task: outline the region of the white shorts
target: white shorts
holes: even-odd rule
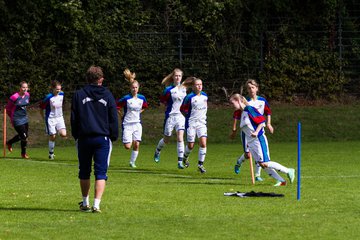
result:
[[[47,119],[46,124],[46,133],[49,135],[54,135],[61,129],[66,129],[66,128],[63,116],[60,117],[50,118]]]
[[[185,130],[185,118],[183,115],[179,114],[177,115],[169,116],[166,120],[164,127],[164,135],[167,136],[171,136],[174,129],[175,129],[177,133],[180,130]]]
[[[187,142],[191,142],[191,143],[195,142],[195,138],[207,137],[207,128],[206,124],[205,124],[198,122],[197,123],[193,123],[189,124],[188,128],[186,129],[187,131]]]
[[[267,138],[264,134],[260,136],[255,138],[251,138],[247,137],[247,141],[248,147],[252,156],[256,163],[257,162],[266,162],[270,161],[270,153],[269,151]]]
[[[129,123],[131,124],[122,125],[123,129],[122,130],[122,140],[124,144],[127,143],[131,143],[134,141],[136,141],[141,142],[142,132],[142,127],[141,123]]]

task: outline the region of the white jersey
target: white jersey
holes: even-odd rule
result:
[[[181,112],[185,115],[186,121],[186,127],[187,127],[192,123],[200,123],[206,125],[208,103],[207,105],[208,100],[208,96],[203,92],[200,93],[200,95],[196,95],[196,94],[192,92],[186,96],[181,106]]]
[[[124,112],[122,120],[123,125],[135,123],[140,123],[141,121],[141,113],[142,109],[147,108],[148,105],[146,99],[143,95],[139,94],[138,93],[136,98],[134,98],[130,93],[119,100],[117,104],[119,109],[120,108],[124,108]]]
[[[166,87],[162,94],[160,98],[160,102],[166,105],[165,118],[167,118],[170,116],[176,115],[180,115],[181,114],[180,109],[180,107],[186,95],[186,88],[181,86],[169,86],[167,87]]]
[[[46,96],[42,101],[39,106],[43,109],[45,109],[45,117],[46,119],[51,118],[55,118],[62,117],[63,115],[63,111],[62,107],[63,107],[64,94],[65,93],[61,92],[57,95],[55,95],[51,93]]]
[[[247,97],[247,102],[248,100],[249,105],[254,107],[258,110],[260,114],[265,115],[271,115],[271,111],[270,106],[266,99],[262,97],[258,96],[257,95],[256,100],[254,100],[251,98]]]

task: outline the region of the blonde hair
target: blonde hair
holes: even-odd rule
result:
[[[181,72],[181,75],[183,75],[183,71],[181,69],[177,68],[176,68],[172,71],[173,72],[169,74],[164,78],[163,79],[161,83],[163,85],[167,86],[171,85],[173,81],[173,77],[175,74],[175,72]]]
[[[248,103],[245,97],[240,94],[236,93],[232,95],[231,96],[229,100],[231,101],[235,100],[236,101],[240,101],[244,103],[245,104],[247,104]]]
[[[125,77],[125,80],[129,82],[131,86],[134,82],[135,83],[139,84],[137,80],[135,79],[136,75],[135,72],[131,72],[128,68],[126,68],[123,73]]]
[[[243,96],[237,93],[236,93],[232,95],[231,96],[229,100],[231,101],[234,100],[240,100],[242,97]]]
[[[259,87],[259,84],[255,81],[257,80],[252,79],[248,79],[245,84],[246,87],[249,83],[250,84],[253,85],[257,87]]]
[[[188,88],[193,87],[196,81],[202,81],[201,79],[194,77],[190,77],[186,78],[182,84],[183,87]]]

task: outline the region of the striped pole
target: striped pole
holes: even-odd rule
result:
[[[3,157],[6,157],[6,147],[7,149],[6,142],[6,134],[7,136],[6,131],[7,128],[6,123],[6,108],[4,108],[3,115]]]
[[[297,200],[300,200],[301,191],[300,193],[301,185],[301,176],[300,178],[301,172],[301,123],[299,120],[297,128],[298,139],[297,137],[298,143],[298,148],[297,165],[297,196]]]

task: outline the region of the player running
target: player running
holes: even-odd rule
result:
[[[175,129],[177,136],[177,143],[178,165],[181,169],[184,155],[184,141],[183,139],[185,127],[185,118],[180,111],[180,107],[186,95],[186,88],[180,84],[181,82],[183,74],[182,70],[175,68],[172,73],[168,75],[162,80],[162,84],[166,86],[160,98],[160,102],[166,106],[164,124],[163,138],[161,138],[157,145],[154,155],[154,161],[159,163],[160,159],[160,155],[161,151],[165,145],[169,143],[173,130]]]
[[[26,108],[30,102],[30,95],[28,91],[28,83],[24,81],[20,82],[20,87],[19,91],[11,95],[6,106],[6,110],[12,124],[17,133],[13,138],[6,142],[9,152],[13,151],[12,145],[20,140],[21,144],[21,158],[28,159],[29,157],[26,152],[27,143],[28,135],[28,126],[29,128],[28,122],[29,122]]]
[[[182,85],[186,87],[192,87],[192,92],[186,96],[180,108],[181,112],[185,116],[186,120],[185,124],[187,135],[187,141],[188,143],[185,149],[183,164],[179,164],[179,168],[188,167],[189,165],[188,157],[194,147],[195,142],[195,138],[198,137],[199,141],[198,168],[201,173],[205,173],[206,169],[204,168],[203,164],[205,160],[206,153],[207,135],[207,125],[206,127],[207,119],[208,97],[206,93],[202,91],[203,87],[202,80],[198,78],[193,77],[189,77],[184,81]]]
[[[54,153],[56,134],[58,133],[62,138],[66,138],[67,136],[66,128],[64,119],[63,114],[63,109],[64,93],[62,89],[61,83],[55,80],[56,81],[52,81],[51,86],[52,92],[47,95],[40,103],[40,115],[44,118],[45,122],[46,132],[49,136],[48,146],[49,152],[49,159],[53,160],[55,156]],[[45,114],[43,113],[45,109]]]
[[[265,98],[257,95],[259,89],[259,85],[256,81],[252,79],[248,79],[245,84],[248,94],[247,100],[249,105],[254,107],[258,110],[260,114],[266,116],[266,125],[271,134],[272,134],[274,130],[271,124],[271,109],[269,104]],[[250,158],[249,151],[247,147],[246,139],[244,134],[242,131],[241,136],[244,152],[238,159],[234,167],[235,174],[239,174],[240,170],[242,164],[245,160]],[[255,181],[264,181],[261,177],[261,166],[256,163],[255,174]],[[236,127],[237,115],[236,117],[237,112],[234,112],[234,116],[233,131],[231,137],[234,138],[236,131]]]
[[[294,181],[295,175],[295,170],[291,168],[287,168],[276,162],[271,161],[270,158],[267,138],[264,133],[265,117],[257,111],[255,107],[249,105],[249,104],[245,98],[239,94],[235,94],[231,96],[230,101],[232,103],[236,110],[241,110],[240,127],[245,136],[245,137],[249,150],[257,164],[258,164],[272,177],[277,180],[276,184],[273,186],[282,186],[286,185],[286,182],[275,170],[286,173],[291,183]]]
[[[131,154],[129,165],[133,168],[136,168],[136,160],[139,153],[139,148],[142,136],[141,114],[148,105],[146,99],[143,95],[139,94],[139,84],[137,80],[135,80],[136,75],[135,73],[131,73],[129,69],[125,69],[124,72],[125,78],[130,84],[130,89],[131,93],[126,95],[117,101],[117,106],[120,117],[122,114],[122,139],[125,149],[129,149],[133,147]],[[120,110],[123,109],[123,112]]]

